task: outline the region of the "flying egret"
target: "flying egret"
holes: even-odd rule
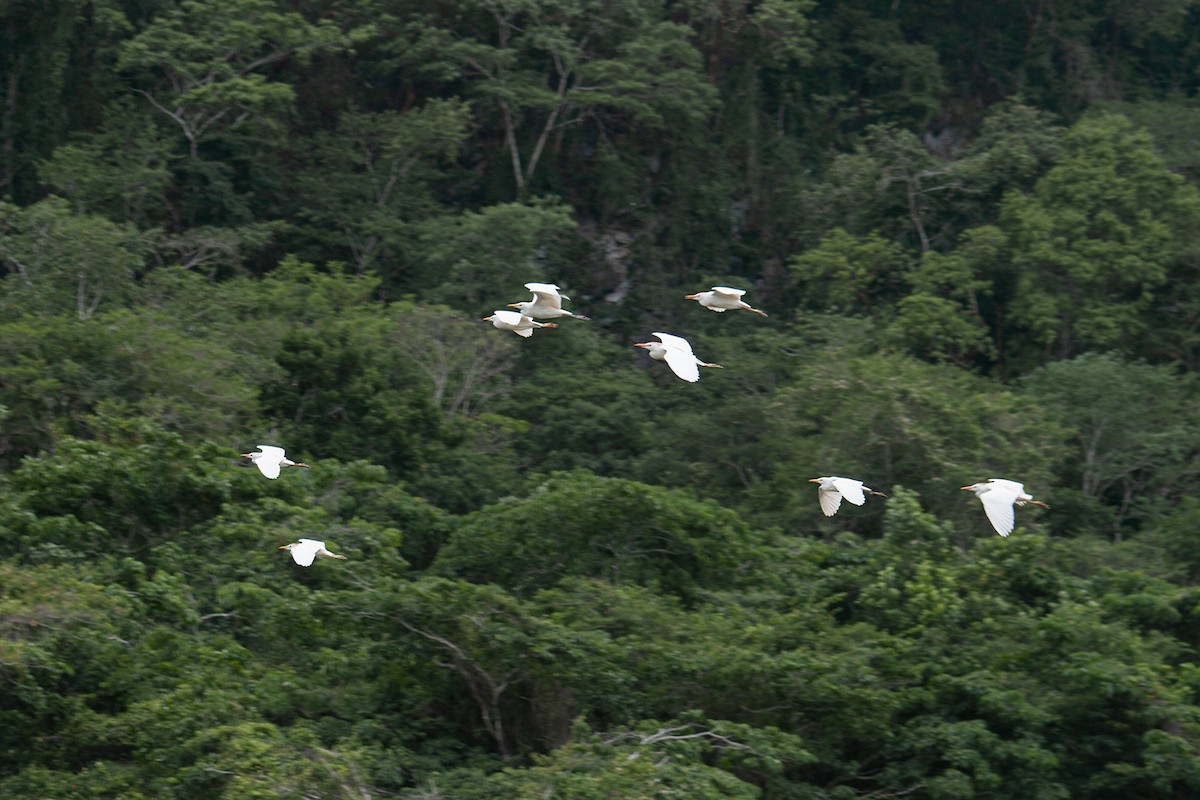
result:
[[[278,478],[282,467],[289,466],[308,468],[307,464],[293,461],[285,457],[284,448],[259,444],[259,452],[245,453],[241,454],[242,457],[251,459],[263,475],[270,479]]]
[[[306,567],[310,566],[318,556],[342,560],[348,559],[345,555],[336,554],[327,550],[323,541],[302,538],[297,542],[284,545],[277,549],[288,550],[296,564]]]
[[[765,317],[767,313],[752,307],[741,299],[746,292],[745,290],[721,286],[715,286],[709,291],[686,295],[684,299],[696,300],[700,305],[713,311],[721,313],[733,309],[744,309]]]
[[[523,285],[535,295],[531,301],[507,304],[509,308],[517,308],[522,314],[531,318],[544,319],[563,317],[570,317],[582,320],[590,320],[586,316],[569,311],[562,308],[562,299],[570,299],[567,295],[560,294],[558,286],[553,284],[531,282]]]
[[[862,506],[865,501],[865,494],[869,494],[882,497],[888,497],[885,493],[876,491],[864,486],[862,481],[843,477],[831,476],[809,479],[809,482],[818,483],[820,507],[825,516],[833,516],[838,510],[843,498],[855,505]]]
[[[1002,537],[1008,537],[1014,528],[1014,505],[1021,506],[1030,503],[1043,508],[1050,508],[1046,503],[1034,499],[1025,491],[1022,483],[1004,479],[994,478],[987,481],[961,487],[961,490],[971,490],[980,498],[989,521]]]
[[[536,321],[524,314],[512,311],[502,310],[495,310],[492,315],[483,318],[483,321],[490,321],[496,329],[512,331],[518,335],[525,338],[531,337],[534,329],[543,328],[557,328],[557,323],[541,323]]]
[[[635,343],[635,347],[645,348],[652,359],[665,362],[678,377],[689,382],[696,382],[699,378],[699,367],[722,368],[719,364],[708,363],[696,358],[688,341],[682,337],[656,331],[653,335],[659,338],[660,342]]]

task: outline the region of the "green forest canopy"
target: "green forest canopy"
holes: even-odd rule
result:
[[[64,0],[0,5],[0,798],[278,798],[760,798],[764,800],[1184,798],[1200,794],[1200,508],[1191,490],[1200,474],[1200,157],[1200,2],[689,2],[297,0]],[[527,281],[558,283],[588,317],[521,340],[480,320],[526,295]],[[1002,540],[961,486],[996,475],[1019,480],[1051,509],[1018,508],[1014,535]],[[724,368],[685,384],[630,345],[670,330]],[[809,477],[849,474],[890,495],[824,518]],[[710,312],[683,297],[715,285],[739,286],[770,317]],[[268,482],[238,456],[261,441],[313,465]],[[349,560],[297,567],[278,546],[318,538]]]

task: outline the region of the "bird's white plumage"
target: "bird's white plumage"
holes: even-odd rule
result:
[[[505,326],[511,326],[515,327],[521,325],[522,319],[526,316],[518,312],[503,310],[494,310],[493,317]],[[495,327],[501,327],[498,323]]]
[[[1018,482],[1006,479],[996,478],[990,478],[988,482],[999,488],[1003,487],[1009,489],[1018,495],[1025,495],[1023,483]]]
[[[558,286],[553,284],[531,282],[524,284],[525,288],[533,293],[535,304],[545,306],[556,309],[561,309],[562,300],[565,296],[561,294]]]
[[[836,476],[826,476],[810,481],[819,483],[818,494],[821,509],[825,516],[832,516],[838,511],[843,498],[855,505],[862,506],[865,502],[865,491],[873,491],[864,487],[863,482],[858,480]]]
[[[1017,494],[1007,487],[996,487],[979,495],[987,517],[998,533],[1003,537],[1009,536],[1015,527],[1014,504],[1017,499]]]
[[[752,307],[740,298],[746,294],[746,290],[723,286],[713,286],[711,290],[690,295],[686,295],[685,299],[695,300],[702,306],[719,313],[734,309],[744,309],[765,317],[766,313]]]
[[[279,477],[282,463],[286,461],[284,449],[279,447],[259,444],[259,452],[247,454],[263,475],[271,480]]]
[[[562,308],[562,300],[571,298],[560,293],[558,285],[532,282],[523,285],[533,293],[533,300],[509,304],[509,307],[518,309],[521,313],[528,317],[538,319],[552,319],[562,317],[569,317],[584,320],[588,320],[586,316],[572,312]]]
[[[301,538],[298,544],[289,550],[291,556],[298,565],[307,567],[312,565],[319,551],[325,549],[325,544],[323,541]]]
[[[995,529],[1001,536],[1006,537],[1013,531],[1015,524],[1014,507],[1030,503],[1046,508],[1046,504],[1033,498],[1030,494],[1026,492],[1022,483],[1006,479],[992,478],[985,482],[980,482],[960,488],[973,491],[983,504],[986,515]]]
[[[843,496],[839,491],[820,488],[818,494],[821,510],[825,516],[832,516],[839,510]]]
[[[288,550],[296,564],[306,567],[311,566],[317,556],[340,560],[346,560],[346,556],[330,552],[323,541],[304,538],[300,538],[298,542],[281,546],[280,549]]]
[[[677,376],[685,381],[694,382],[699,380],[699,362],[693,352],[689,342],[684,338],[666,333],[656,332],[652,334],[660,339],[663,349],[662,359]]]
[[[498,329],[511,331],[524,338],[529,338],[535,329],[546,327],[557,327],[552,323],[539,323],[524,313],[506,310],[495,310],[492,315],[483,319],[491,322]]]

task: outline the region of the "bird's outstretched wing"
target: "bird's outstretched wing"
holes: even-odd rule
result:
[[[294,561],[301,566],[307,567],[312,565],[319,550],[324,548],[324,542],[322,541],[307,539],[300,539],[300,545],[291,549],[290,551]]]
[[[725,296],[733,300],[740,300],[742,296],[746,293],[746,290],[720,286],[711,287],[713,292],[719,295]]]
[[[493,316],[503,324],[516,326],[520,324],[523,316],[521,313],[507,310],[497,310],[493,312]]]
[[[525,287],[532,292],[536,303],[556,309],[561,309],[562,296],[556,284],[532,283],[525,283]]]
[[[687,340],[682,337],[667,333],[659,332],[654,332],[653,335],[659,338],[663,345],[669,349],[676,348],[684,350],[689,353],[692,352],[690,344]]]
[[[833,516],[838,510],[842,501],[842,493],[834,489],[819,488],[819,500],[821,509],[825,516]]]
[[[1010,490],[1019,495],[1025,494],[1023,483],[1018,482],[1006,479],[994,478],[988,480],[994,485],[1006,490]]]
[[[285,456],[285,450],[279,447],[259,444],[261,454],[253,461],[262,474],[269,479],[275,479],[279,477],[281,470],[281,463]]]
[[[834,478],[833,483],[843,497],[852,504],[860,506],[864,504],[865,500],[861,481],[845,478]]]
[[[1017,494],[1006,488],[994,488],[979,495],[989,520],[1000,536],[1007,537],[1013,531],[1015,523],[1014,516],[1014,504]]]
[[[655,332],[654,335],[659,338],[665,349],[664,359],[672,371],[680,378],[689,382],[696,382],[699,378],[699,366],[690,345],[686,339],[668,333]]]

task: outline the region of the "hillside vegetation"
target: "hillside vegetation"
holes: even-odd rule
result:
[[[61,0],[0,3],[0,798],[30,799],[781,800],[1162,800],[1200,797],[1200,403],[1200,0],[658,2],[654,0]],[[528,281],[557,283],[582,315],[524,340],[481,319],[528,296]],[[995,476],[1017,480],[1051,508],[1019,507],[1013,535],[998,537],[966,485]],[[688,337],[700,358],[723,366],[688,384],[632,346],[659,330]],[[811,477],[850,475],[887,494],[823,517]],[[767,316],[712,312],[683,297],[719,285],[740,287]],[[312,465],[268,481],[241,455],[262,443]],[[348,559],[297,567],[280,545],[317,538]]]

